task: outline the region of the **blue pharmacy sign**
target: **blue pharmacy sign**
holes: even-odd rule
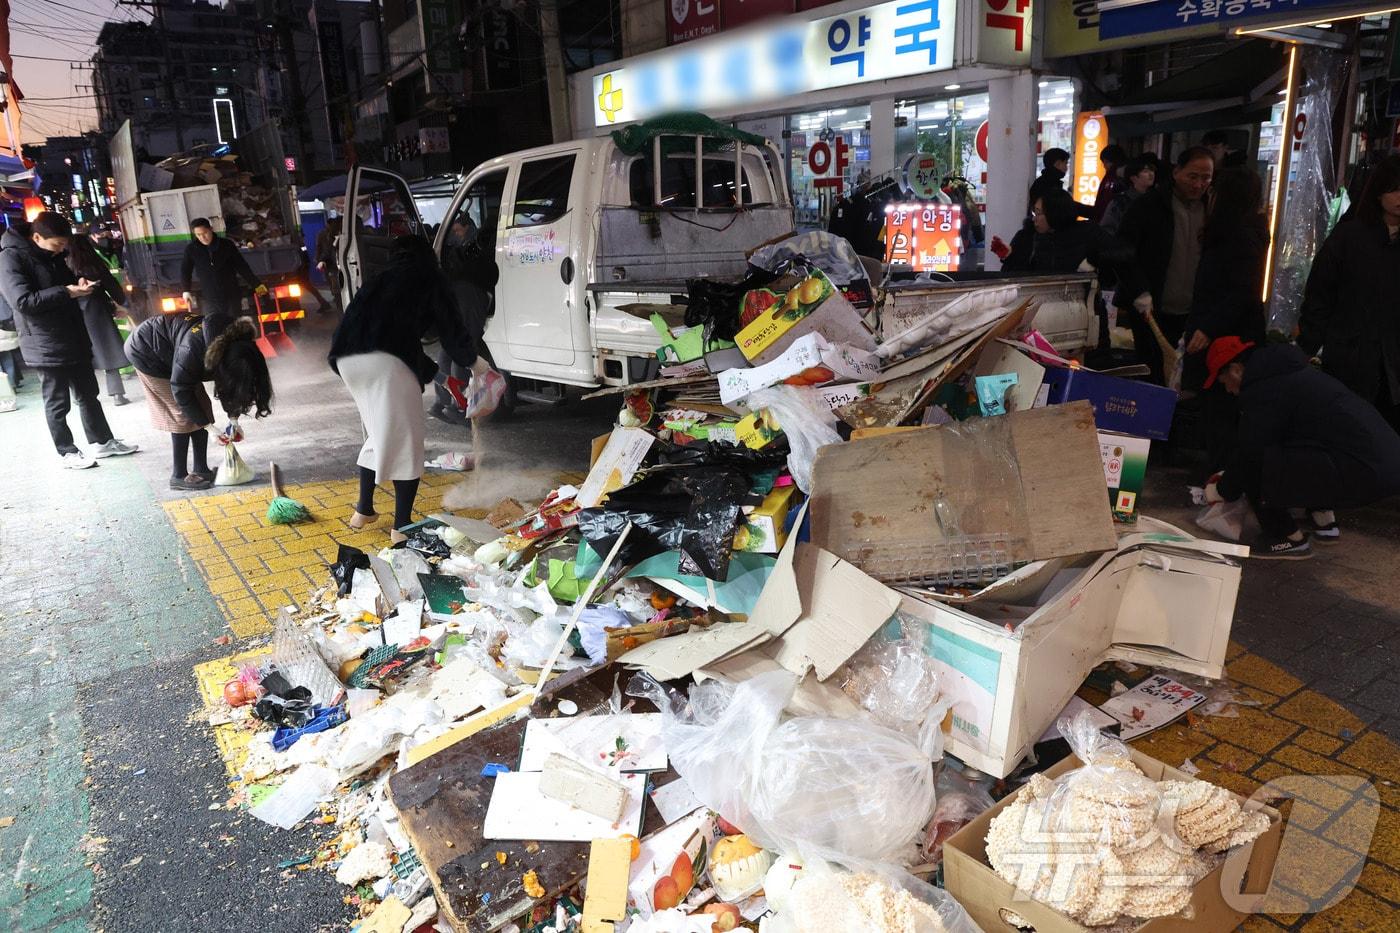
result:
[[[1301,18],[1322,17],[1346,7],[1356,7],[1355,0],[1159,0],[1153,3],[1099,12],[1099,39],[1123,38],[1190,27],[1217,25],[1228,26],[1259,26],[1263,23],[1250,21],[1272,19],[1287,22],[1296,14]]]

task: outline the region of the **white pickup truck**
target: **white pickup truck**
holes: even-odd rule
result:
[[[686,295],[685,280],[701,276],[730,281],[744,277],[748,251],[793,231],[793,215],[779,151],[773,145],[718,126],[714,132],[679,134],[658,131],[627,153],[610,137],[577,140],[497,157],[473,169],[458,188],[433,241],[440,257],[453,221],[466,219],[493,251],[500,272],[485,338],[492,362],[519,386],[527,380],[549,385],[562,399],[563,386],[623,385],[655,378],[660,337],[639,305],[667,305]],[[349,220],[339,248],[346,300],[383,266],[393,236],[424,231],[406,181],[387,171],[358,167],[349,173],[345,215]]]

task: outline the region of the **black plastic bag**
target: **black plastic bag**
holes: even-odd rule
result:
[[[260,720],[284,727],[297,728],[304,726],[314,718],[316,709],[310,689],[303,687],[293,687],[281,693],[268,693],[256,701],[253,708],[254,715]]]
[[[359,569],[369,570],[370,565],[369,556],[357,548],[339,543],[336,561],[330,565],[331,572],[337,583],[337,595],[344,598],[350,594],[353,584],[354,570]]]
[[[737,283],[720,282],[709,279],[693,279],[686,282],[688,296],[685,324],[690,327],[704,326],[706,343],[712,339],[733,340],[741,328],[740,319],[744,296],[749,290],[765,287],[780,276],[766,270],[751,268],[749,274]]]
[[[580,511],[578,528],[591,547],[600,554],[608,553],[629,522],[634,526],[618,558],[627,566],[668,550],[680,551],[680,572],[725,581],[742,503],[751,485],[748,475],[737,469],[701,467],[662,468],[651,471],[644,479],[611,493],[604,507]]]
[[[659,464],[673,466],[733,467],[749,471],[758,471],[785,466],[789,451],[789,445],[786,435],[780,435],[757,451],[742,444],[735,445],[705,440],[684,444],[674,444],[658,439],[653,445],[651,452]]]

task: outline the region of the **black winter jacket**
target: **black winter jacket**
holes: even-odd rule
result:
[[[1261,298],[1264,270],[1270,239],[1265,218],[1260,215],[1249,219],[1245,227],[1217,233],[1207,228],[1195,281],[1192,306],[1185,328],[1187,336],[1196,330],[1204,331],[1211,339],[1231,334],[1262,344],[1265,335],[1264,306]]]
[[[1312,265],[1301,306],[1299,345],[1311,355],[1320,353],[1324,370],[1367,400],[1377,398],[1383,377],[1388,380],[1391,398],[1400,403],[1400,239],[1392,240],[1383,224],[1353,219],[1339,223],[1323,244]]]
[[[208,248],[193,238],[186,248],[181,266],[182,291],[191,291],[193,281],[197,279],[201,294],[214,301],[233,301],[241,299],[245,291],[256,288],[261,282],[251,269],[239,248],[232,241],[217,235]],[[240,286],[240,278],[246,287]]]
[[[1028,195],[1028,212],[1033,209],[1036,200],[1066,194],[1063,184],[1065,174],[1053,168],[1046,167],[1031,185]],[[1094,206],[1075,202],[1076,216],[1083,218],[1092,218],[1096,215]]]
[[[1010,253],[1002,265],[1003,271],[1014,272],[1068,273],[1076,271],[1086,259],[1097,269],[1107,266],[1114,267],[1131,259],[1131,251],[1092,222],[1080,221],[1061,229],[1038,235],[1031,226],[1023,227],[1012,240]]]
[[[1233,501],[1246,491],[1257,491],[1265,505],[1277,508],[1349,508],[1363,506],[1400,492],[1400,437],[1374,407],[1333,378],[1309,365],[1306,355],[1289,344],[1273,344],[1256,349],[1246,362],[1240,397],[1240,425],[1235,452],[1218,488],[1222,496]]]
[[[363,286],[350,302],[333,336],[329,360],[332,369],[338,372],[337,361],[344,357],[378,351],[389,353],[404,362],[424,386],[434,378],[439,365],[423,352],[423,340],[434,335],[451,359],[464,368],[470,367],[477,359],[474,341],[468,332],[448,281],[435,262],[402,261],[390,265],[379,275]]]
[[[173,396],[191,424],[204,424],[209,416],[203,405],[202,383],[212,378],[205,367],[205,356],[208,344],[203,317],[192,313],[161,315],[147,319],[134,330],[125,342],[125,352],[134,367],[142,374],[171,382]]]
[[[50,253],[12,231],[5,232],[0,253],[0,290],[13,311],[23,359],[30,367],[92,366],[92,349],[80,305],[67,291],[67,286],[78,283],[61,254]]]
[[[1169,186],[1154,188],[1136,199],[1128,209],[1118,229],[1117,237],[1133,250],[1134,259],[1118,268],[1118,285],[1113,300],[1118,308],[1132,308],[1134,300],[1144,292],[1151,293],[1155,308],[1161,308],[1164,287],[1174,241],[1173,189]]]

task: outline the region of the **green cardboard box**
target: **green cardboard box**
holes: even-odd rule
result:
[[[1136,521],[1137,501],[1142,492],[1151,440],[1111,432],[1099,431],[1098,436],[1109,498],[1114,520],[1121,523],[1130,523]]]

